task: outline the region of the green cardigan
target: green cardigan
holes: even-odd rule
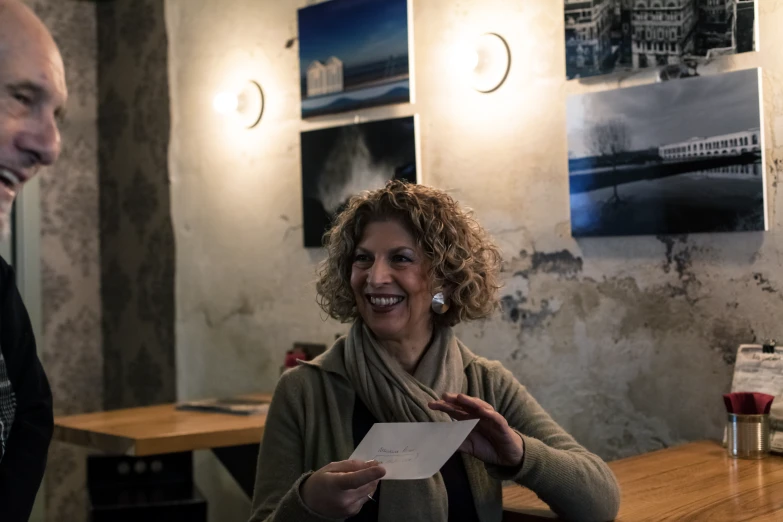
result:
[[[620,491],[613,473],[601,459],[581,446],[552,419],[509,371],[499,363],[476,356],[463,347],[462,354],[466,379],[463,393],[480,398],[492,405],[524,439],[525,453],[521,467],[505,468],[488,465],[466,454],[462,454],[480,522],[499,522],[502,518],[502,480],[511,480],[534,491],[559,516],[568,520],[605,522],[614,519],[619,509]],[[317,359],[285,372],[278,383],[268,414],[260,452],[250,522],[331,521],[314,513],[302,501],[299,486],[312,472],[334,461],[346,460],[354,450],[352,423],[355,393],[345,372],[342,345],[338,342]]]

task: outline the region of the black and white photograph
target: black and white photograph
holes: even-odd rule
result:
[[[660,67],[662,79],[698,75],[699,67],[720,56],[757,50],[756,22],[757,18],[757,0],[564,0],[566,73],[568,79],[583,78],[622,71]]]
[[[692,233],[758,231],[767,230],[763,127],[761,115],[761,69],[751,69],[717,75],[572,96],[568,98],[567,113],[571,230],[574,237],[685,234]]]
[[[330,227],[334,216],[342,210],[350,197],[363,191],[381,188],[391,179],[400,179],[416,184],[419,178],[417,116],[404,117],[301,132],[302,190],[303,204],[304,247],[321,247],[324,232]]]

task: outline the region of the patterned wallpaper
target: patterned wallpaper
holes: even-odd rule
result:
[[[57,164],[42,174],[41,186],[43,329],[42,359],[52,386],[56,415],[171,401],[175,399],[174,338],[174,245],[170,213],[167,157],[169,125],[167,50],[163,5],[161,0],[111,0],[97,3],[74,0],[26,0],[51,30],[63,53],[70,96],[67,120],[62,127],[63,153]],[[47,522],[87,522],[85,461],[87,450],[53,441],[45,483]]]
[[[116,0],[97,4],[100,165],[101,250],[104,352],[104,404],[106,408],[118,408],[171,401],[175,400],[174,297],[174,240],[171,220],[167,153],[170,133],[167,44],[163,2],[159,0]]]
[[[52,387],[56,415],[99,410],[103,407],[103,367],[100,288],[98,163],[96,18],[94,5],[84,2],[56,0],[27,0],[29,4],[49,27],[63,54],[69,91],[68,116],[62,127],[63,152],[57,164],[41,174],[41,225],[43,342],[39,341],[42,360]],[[47,521],[83,521],[87,502],[84,493],[86,451],[76,447],[52,442],[45,484]]]

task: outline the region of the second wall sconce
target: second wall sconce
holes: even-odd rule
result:
[[[247,82],[239,92],[233,92],[227,91],[218,93],[213,100],[213,108],[220,114],[237,118],[246,128],[253,128],[259,123],[263,114],[264,106],[264,99],[263,92],[260,85],[256,82],[251,80]]]
[[[474,47],[475,54],[471,63],[473,67],[471,77],[472,84],[475,90],[484,93],[489,93],[499,88],[507,77],[510,67],[510,51],[506,42],[500,35],[493,33],[487,33],[478,38]]]

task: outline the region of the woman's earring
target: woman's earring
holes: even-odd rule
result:
[[[433,296],[432,301],[431,307],[434,313],[441,315],[445,313],[449,309],[449,305],[446,298],[444,296],[443,292],[438,292]]]

